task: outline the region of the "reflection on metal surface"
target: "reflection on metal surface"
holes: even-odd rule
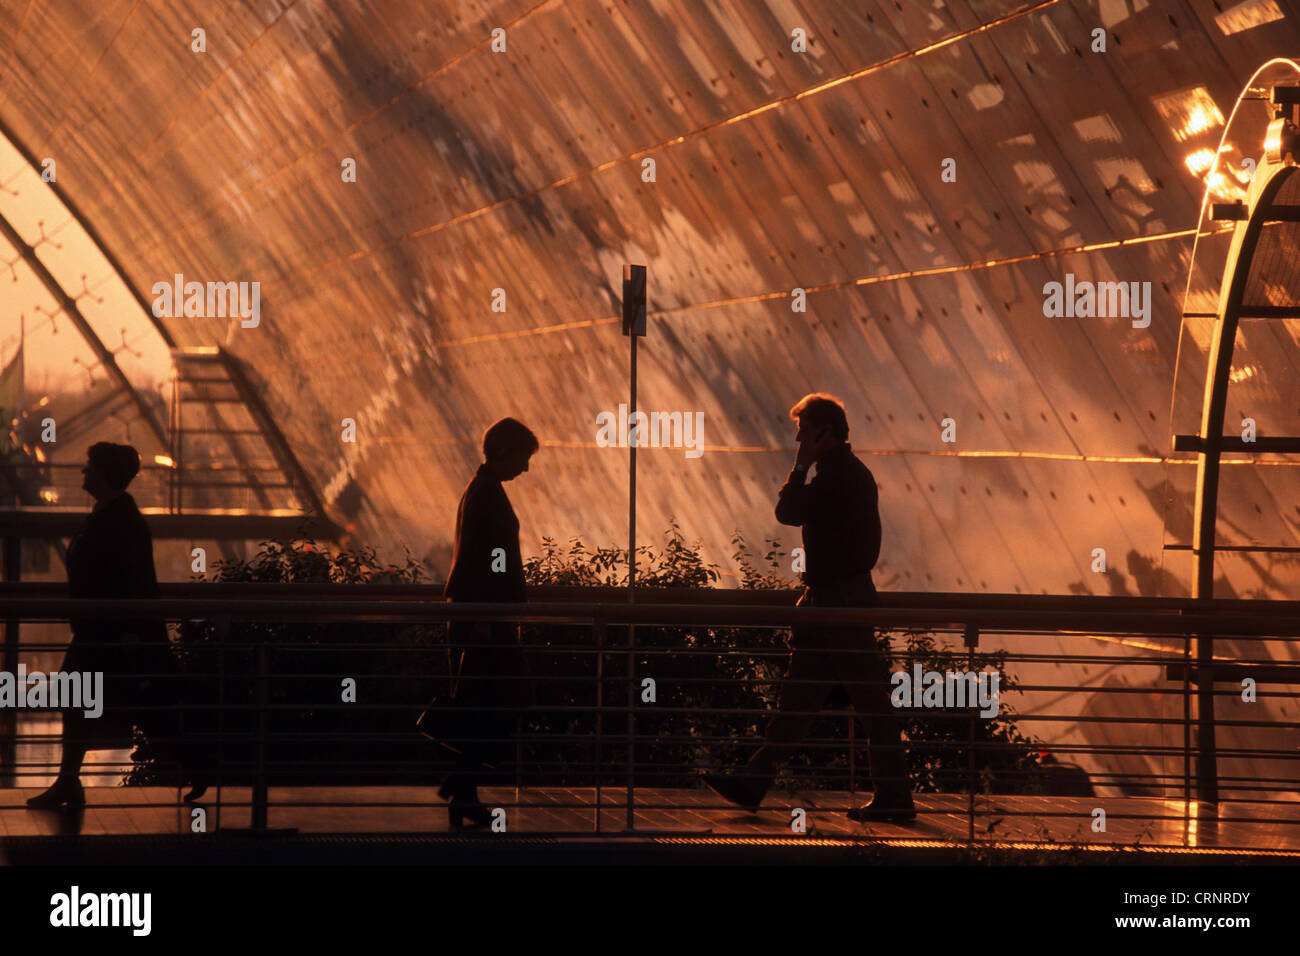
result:
[[[0,10],[0,44],[7,44],[0,116],[31,155],[66,155],[63,188],[139,291],[176,272],[208,281],[260,281],[264,314],[257,330],[192,318],[159,320],[180,348],[223,348],[242,362],[331,515],[386,553],[410,550],[445,572],[458,494],[474,467],[481,429],[505,413],[525,418],[546,444],[535,469],[512,489],[526,545],[546,534],[612,543],[622,537],[624,453],[592,446],[594,415],[622,392],[623,364],[613,317],[622,262],[647,261],[656,331],[644,345],[640,375],[647,402],[704,412],[717,451],[695,462],[647,454],[638,512],[646,535],[673,516],[729,573],[730,532],[792,540],[772,519],[770,499],[788,463],[789,407],[805,390],[828,389],[848,403],[854,448],[871,451],[887,525],[882,587],[1185,594],[1191,577],[1161,546],[1191,539],[1192,484],[1185,453],[1168,454],[1170,383],[1176,393],[1173,432],[1195,432],[1212,321],[1187,317],[1179,345],[1180,287],[1198,238],[1187,312],[1214,314],[1232,225],[1196,220],[1206,175],[1231,194],[1269,121],[1267,103],[1252,101],[1263,117],[1252,135],[1234,139],[1228,106],[1263,58],[1300,49],[1300,23],[1255,7],[1171,19],[1158,3],[1088,12],[1070,3],[956,0],[930,8],[798,0],[787,12],[807,22],[810,55],[792,54],[785,14],[734,0],[705,5],[493,0],[481,6],[378,0],[363,11],[316,3],[229,10],[219,55],[194,56],[165,27],[200,16],[196,3],[164,0],[155,19],[109,4],[95,32],[69,4],[49,4],[40,29],[17,9]],[[1151,282],[1151,328],[1105,319],[1046,319],[1041,289],[1070,272],[1081,281]],[[1266,543],[1253,518],[1289,528],[1287,493],[1269,490],[1294,468],[1232,468],[1247,478],[1223,517],[1234,544]],[[1279,434],[1289,400],[1269,342],[1248,328],[1234,389],[1251,388],[1262,434]],[[1240,563],[1223,569],[1225,593],[1300,596],[1300,578],[1281,566]],[[1111,577],[1089,571],[1093,546],[1122,556]],[[1093,19],[1109,32],[1107,53],[1091,52]],[[358,421],[357,445],[337,441],[342,417]],[[793,288],[812,289],[806,314],[790,311]],[[494,26],[509,30],[509,53],[490,52]],[[509,291],[508,313],[486,306],[493,288]],[[942,418],[958,422],[957,443],[939,441]],[[342,158],[357,159],[357,182],[340,181]],[[643,158],[658,161],[657,183],[640,180]],[[79,57],[61,59],[62,38],[77,38]],[[939,178],[943,159],[955,160],[956,182]],[[1202,254],[1220,243],[1220,268]]]
[[[1284,15],[1276,0],[1244,0],[1215,17],[1215,22],[1225,35],[1232,35],[1283,19]]]
[[[1158,97],[1152,102],[1158,115],[1169,122],[1176,142],[1182,142],[1222,126],[1225,119],[1205,87],[1197,87]]]

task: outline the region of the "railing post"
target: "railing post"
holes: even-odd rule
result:
[[[1192,725],[1191,708],[1191,679],[1192,675],[1191,654],[1191,634],[1185,636],[1183,668],[1183,738],[1184,760],[1184,846],[1190,846],[1191,813],[1190,808],[1192,791],[1191,778],[1191,729]]]
[[[635,701],[636,697],[635,674],[635,627],[629,623],[628,630],[627,663],[627,760],[626,776],[627,794],[626,827],[629,831],[635,829],[634,818],[634,801],[635,783],[634,760],[635,734]]]
[[[1213,635],[1202,633],[1197,637],[1197,774],[1198,816],[1203,803],[1216,808],[1219,801],[1217,770],[1217,755],[1214,690]]]
[[[856,722],[856,713],[851,709],[848,719],[849,763],[849,786],[851,802],[856,791],[855,760],[856,742],[855,738]]]
[[[18,785],[17,765],[17,738],[18,710],[7,708],[0,712],[0,774],[0,786],[13,787]],[[4,622],[3,671],[12,674],[17,673],[20,656],[20,618],[16,613],[6,617]],[[6,582],[20,581],[21,577],[21,539],[15,536],[6,535],[3,540],[3,577]]]
[[[269,650],[263,638],[258,641],[256,652],[256,702],[257,724],[256,747],[256,763],[251,802],[251,829],[255,832],[267,830],[268,814],[268,793],[265,775],[265,749],[268,695],[267,691],[268,663]]]
[[[224,729],[225,703],[224,696],[226,677],[226,647],[231,629],[231,618],[227,615],[217,616],[215,623],[218,655],[217,710],[216,769],[216,829],[220,830],[221,817],[223,802],[224,762]]]
[[[601,829],[601,801],[602,797],[601,774],[601,750],[603,731],[603,659],[607,628],[605,620],[596,618],[592,625],[594,642],[596,647],[596,695],[594,765],[593,769],[595,789],[595,832],[599,833]]]
[[[977,778],[975,756],[975,730],[976,710],[968,707],[970,711],[968,722],[968,840],[973,843],[975,838],[975,790]],[[977,626],[967,623],[964,632],[964,642],[968,651],[968,673],[974,673],[975,663],[975,649],[978,644],[979,632]]]

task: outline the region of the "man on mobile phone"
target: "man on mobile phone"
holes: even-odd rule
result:
[[[869,805],[848,812],[851,819],[909,821],[916,817],[903,755],[901,723],[890,701],[888,663],[877,648],[871,627],[797,626],[792,631],[790,662],[781,691],[778,711],[767,726],[764,745],[754,753],[744,771],[733,775],[708,774],[704,782],[727,801],[756,811],[774,778],[777,766],[787,760],[803,740],[836,684],[843,685],[859,718],[867,725],[875,796]],[[801,606],[838,607],[870,607],[878,603],[871,572],[879,556],[881,537],[877,486],[869,469],[853,454],[849,443],[847,418],[842,402],[826,393],[805,395],[789,412],[798,425],[796,462],[779,494],[775,515],[782,524],[801,527],[806,564]],[[815,463],[817,473],[809,482],[808,471]]]

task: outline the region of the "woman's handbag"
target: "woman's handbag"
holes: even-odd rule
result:
[[[433,698],[417,720],[416,727],[420,733],[446,749],[458,754],[463,754],[464,748],[473,735],[473,714],[455,698],[445,696]]]
[[[434,697],[416,721],[416,728],[420,733],[446,749],[458,754],[463,754],[467,745],[474,737],[475,714],[457,697],[459,678],[465,654],[462,649],[452,680],[450,695]],[[451,650],[447,649],[450,663]]]

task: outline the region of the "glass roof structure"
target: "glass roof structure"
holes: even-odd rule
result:
[[[640,408],[702,415],[702,455],[662,446],[639,454],[639,540],[654,540],[671,519],[730,571],[731,533],[796,544],[771,511],[795,446],[787,409],[808,390],[832,391],[847,403],[853,445],[878,478],[886,537],[876,580],[890,590],[1189,595],[1192,533],[1196,456],[1172,451],[1172,436],[1198,430],[1208,336],[1186,313],[1214,311],[1219,279],[1205,251],[1232,233],[1202,210],[1207,181],[1225,203],[1244,193],[1262,141],[1262,104],[1237,99],[1262,63],[1300,52],[1300,14],[1287,2],[1191,4],[1120,0],[644,2],[249,2],[227,5],[119,0],[51,7],[0,1],[0,123],[11,144],[0,182],[37,188],[42,160],[54,158],[64,217],[47,216],[42,234],[0,194],[0,210],[46,257],[64,219],[79,223],[122,277],[100,338],[158,358],[169,348],[220,348],[241,360],[331,514],[359,540],[396,556],[404,546],[445,572],[459,493],[476,466],[482,429],[504,414],[522,418],[543,440],[532,471],[510,488],[526,544],[545,536],[614,545],[626,536],[626,451],[597,442],[597,416],[627,401],[627,354],[618,319],[623,263],[649,267],[649,333],[640,346]],[[1300,434],[1293,320],[1245,330],[1234,356],[1228,425],[1250,416],[1263,434]],[[1296,545],[1294,458],[1225,456],[1219,538],[1238,546]],[[260,316],[154,315],[155,287],[183,281],[259,284]],[[1300,597],[1294,554],[1220,553],[1216,595]],[[20,317],[39,335],[39,291],[0,304],[0,361],[11,353]],[[1294,293],[1294,258],[1280,257],[1251,286],[1269,301]],[[1101,289],[1094,310],[1050,307],[1053,286]],[[116,270],[72,268],[59,280],[94,293]],[[342,419],[356,421],[356,443],[341,441]],[[144,389],[150,372],[122,361]]]

